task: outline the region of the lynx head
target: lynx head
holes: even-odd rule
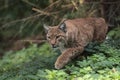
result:
[[[46,36],[46,37],[48,41],[51,45],[53,48],[60,47],[60,45],[62,45],[66,43],[66,25],[67,24],[63,23],[58,26],[51,26],[53,27],[44,25],[45,30],[47,35]]]

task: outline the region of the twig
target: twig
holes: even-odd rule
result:
[[[59,3],[61,0],[58,0],[56,1],[48,6],[49,7],[47,7],[43,10],[50,10],[48,9]]]
[[[45,40],[21,40],[19,41],[25,42],[36,43],[43,43],[47,41]]]
[[[5,28],[5,27],[11,25],[9,24],[13,24],[19,22],[24,21],[38,17],[44,14],[38,14],[36,15],[27,17],[27,18],[20,19],[9,22],[3,25],[2,25],[0,29]]]
[[[40,13],[48,16],[51,14],[49,13],[36,8],[32,8],[32,10]]]
[[[73,1],[71,1],[76,10],[78,10],[78,8],[75,2]]]
[[[69,8],[73,7],[73,4],[71,3],[69,4],[63,5],[60,7],[65,8]]]
[[[94,15],[95,12],[97,12],[97,10],[94,10],[88,14],[88,17],[92,17],[90,16]]]
[[[0,29],[6,28],[4,27],[11,25],[9,24],[13,24],[19,22],[24,21],[38,17],[44,15],[48,16],[56,14],[57,14],[61,11],[52,12],[52,13],[45,12],[36,8],[32,8],[32,10],[39,12],[41,14],[35,14],[37,15],[30,16],[26,18],[15,20],[7,23],[3,25],[2,25]]]
[[[54,1],[53,0],[49,0],[49,3],[53,3]]]
[[[40,13],[44,15],[50,16],[51,15],[58,14],[60,11],[53,12],[49,13],[51,12],[46,12],[36,8],[32,8],[32,10],[33,10]]]
[[[115,15],[116,11],[118,11],[120,7],[119,5],[114,11],[111,12],[113,12],[109,17],[109,22],[111,18]]]
[[[21,0],[24,2],[34,7],[38,7],[39,6],[35,6],[37,5],[30,2],[27,0]]]

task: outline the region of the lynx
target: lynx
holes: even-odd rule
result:
[[[108,27],[104,19],[102,18],[79,18],[77,19],[71,19],[70,21],[70,19],[63,21],[60,25],[56,26],[45,26],[44,24],[44,27],[47,33],[46,36],[48,41],[51,45],[54,48],[58,48],[61,52],[61,54],[57,59],[55,63],[55,67],[56,69],[60,69],[62,68],[69,62],[74,58],[77,56],[78,56],[84,51],[85,45],[86,47],[89,43],[94,41],[103,42],[106,36],[107,31]]]

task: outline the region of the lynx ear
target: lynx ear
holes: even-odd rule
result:
[[[59,29],[63,31],[64,32],[66,32],[66,25],[67,24],[64,23],[60,24]]]
[[[43,26],[45,30],[46,34],[47,33],[50,27],[48,25],[44,24]]]

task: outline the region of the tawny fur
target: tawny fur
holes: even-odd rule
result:
[[[84,50],[84,48],[89,42],[94,41],[102,42],[105,39],[108,27],[104,19],[102,18],[79,18],[81,19],[77,19],[67,20],[62,23],[65,23],[66,31],[67,32],[65,32],[60,29],[60,25],[56,26],[49,27],[47,30],[47,39],[51,45],[57,46],[61,51],[62,54],[58,57],[55,63],[55,67],[56,69],[60,69],[64,67],[70,60],[71,62],[71,59],[81,54]]]

